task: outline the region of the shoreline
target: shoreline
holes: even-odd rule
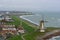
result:
[[[30,23],[31,24],[32,24],[39,27],[39,24],[32,21],[24,17],[25,16],[27,16],[25,15],[21,16],[18,17]],[[53,26],[45,26],[47,27],[58,28],[60,28],[58,25],[58,27],[56,26],[57,27]],[[28,16],[35,16],[33,15],[27,15]]]
[[[28,19],[23,17],[24,16],[20,16],[20,18],[29,22],[35,25],[39,26],[40,25]],[[29,15],[32,16],[34,15]]]
[[[21,19],[26,22],[28,22],[26,23],[31,25],[28,25],[34,28],[37,29],[39,28],[39,25],[37,25],[31,22],[20,17],[20,19]]]

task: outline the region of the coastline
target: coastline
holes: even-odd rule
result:
[[[34,24],[26,20],[21,18],[19,16],[17,17],[15,19],[17,19],[16,21],[19,21],[17,23],[18,23],[22,21],[23,22],[23,27],[24,27],[24,29],[26,29],[28,33],[27,33],[27,35],[24,35],[25,40],[28,40],[31,39],[31,40],[36,38],[37,39],[44,37],[44,35],[46,35],[45,33],[48,33],[50,32],[57,29],[57,28],[47,28],[45,33],[42,33],[38,31],[38,28],[37,27],[39,27],[39,26],[37,26],[36,24]],[[33,30],[34,28],[35,30]],[[36,37],[39,37],[39,38]],[[21,25],[19,24],[19,25]],[[25,24],[27,24],[25,25]],[[31,32],[33,32],[31,33]],[[33,37],[35,37],[33,38]],[[18,17],[19,17],[19,18]],[[28,26],[27,25],[28,25]],[[32,29],[32,30],[31,29]],[[26,39],[27,38],[27,39]],[[32,39],[31,38],[32,38]]]
[[[21,15],[19,18],[22,19],[22,20],[27,22],[27,24],[32,24],[28,26],[33,26],[35,28],[39,28],[39,25],[36,24],[30,20],[22,17]]]
[[[25,20],[38,26],[40,25],[36,23],[22,16],[20,16],[20,18]],[[26,15],[29,16],[34,16],[32,15]]]

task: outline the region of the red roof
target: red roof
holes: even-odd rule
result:
[[[0,27],[5,28],[15,28],[15,26],[7,25],[0,25]]]
[[[0,33],[4,33],[9,32],[16,33],[18,31],[8,30],[4,30],[0,31]]]

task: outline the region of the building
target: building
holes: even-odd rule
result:
[[[13,22],[12,18],[7,14],[0,14],[0,20],[3,20],[9,22]]]
[[[14,33],[15,35],[17,31],[16,30],[15,25],[0,25],[1,30],[0,31],[1,34],[10,33],[14,35]]]
[[[40,23],[40,32],[45,32],[44,21],[45,20],[41,20]]]
[[[23,27],[18,27],[17,29],[18,33],[25,33]]]
[[[13,22],[12,18],[11,18],[8,16],[7,16],[3,19],[8,22]]]

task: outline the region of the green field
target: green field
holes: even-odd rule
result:
[[[39,30],[38,29],[33,27],[33,25],[28,23],[29,22],[23,21],[24,20],[15,16],[12,16],[12,19],[15,21],[10,23],[11,24],[15,24],[17,29],[17,26],[18,28],[20,24],[21,25],[20,23],[22,22],[22,27],[24,28],[25,32],[25,34],[17,35],[13,36],[7,40],[24,40],[20,37],[23,35],[25,36],[23,36],[25,40],[36,40],[36,37],[39,36],[43,36],[44,34],[53,30],[60,29],[60,28],[57,28],[49,27],[45,30],[47,31],[43,33],[39,32]],[[32,25],[32,26],[31,27],[31,25]],[[35,30],[36,29],[38,30]]]
[[[35,29],[28,25],[23,21],[22,22],[22,26],[26,32],[25,34],[28,34],[34,32]],[[21,19],[15,16],[12,16],[12,19],[15,21],[7,24],[15,24],[16,26],[16,28],[20,25]],[[21,35],[17,36],[14,36],[8,39],[11,40],[17,40],[18,37],[18,40],[23,40],[19,38],[21,38]],[[17,38],[16,39],[16,37],[17,37]]]

